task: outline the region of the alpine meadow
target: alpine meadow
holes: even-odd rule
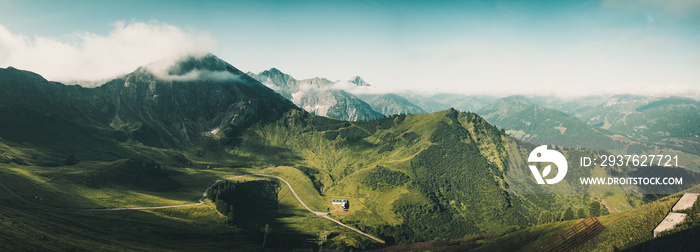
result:
[[[315,1],[205,1],[198,3],[147,1],[140,4],[115,2],[31,3],[8,1],[0,6],[0,251],[696,251],[700,243],[700,86],[697,36],[700,5],[692,1],[585,1],[573,3],[503,1],[497,3],[436,1],[369,2]]]

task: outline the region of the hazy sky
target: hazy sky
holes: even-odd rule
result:
[[[200,50],[209,51],[242,70],[256,72],[275,67],[299,79],[321,76],[334,80],[346,80],[355,75],[380,88],[505,95],[514,94],[548,94],[571,95],[618,93],[700,96],[700,0],[665,1],[661,0],[545,1],[206,1],[122,1],[107,3],[100,1],[0,1],[0,67],[13,66],[38,72],[49,79],[101,79],[132,71],[138,66],[171,55]]]

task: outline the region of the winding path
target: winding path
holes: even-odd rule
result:
[[[262,174],[253,174],[256,176],[272,177],[280,180],[287,184],[287,185],[295,197],[301,204],[303,206],[309,211],[313,213],[318,216],[321,216],[338,224],[355,232],[371,239],[377,242],[382,243],[386,243],[380,239],[363,232],[357,229],[342,223],[339,221],[330,217],[327,212],[320,212],[314,211],[307,206],[300,198],[296,193],[290,184],[284,179],[280,177],[272,175]],[[226,178],[229,179],[231,178]]]
[[[19,195],[0,181],[0,187],[16,198],[28,204],[43,208],[62,211],[92,211],[90,212],[104,211],[141,210],[159,209],[198,206],[199,205],[205,204],[204,199],[206,199],[208,190],[224,180],[216,180],[213,184],[206,188],[197,203],[176,205],[145,207],[131,207],[109,208],[69,208],[57,207],[46,205],[29,200]],[[289,182],[282,178],[274,175],[262,174],[246,174],[224,178],[228,180],[241,177],[250,176],[269,177],[278,179],[282,181],[287,185],[294,196],[305,209],[317,216],[321,216],[355,232],[380,243],[386,243],[382,240],[370,235],[330,217],[327,212],[318,212],[311,209],[305,204],[294,190]]]

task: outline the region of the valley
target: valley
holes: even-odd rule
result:
[[[639,141],[639,136],[601,128],[559,111],[539,105],[525,97],[471,98],[476,113],[449,108],[429,113],[401,96],[348,96],[370,109],[374,109],[358,97],[365,97],[381,114],[366,119],[342,120],[317,115],[284,97],[296,89],[278,93],[257,80],[268,81],[280,87],[298,85],[331,85],[319,78],[301,82],[272,69],[252,78],[212,54],[184,57],[164,70],[146,66],[94,89],[49,82],[37,74],[12,68],[0,69],[0,116],[12,119],[0,121],[0,194],[2,213],[0,238],[4,241],[0,249],[77,250],[215,250],[225,248],[247,251],[260,249],[264,240],[268,249],[380,249],[436,241],[452,241],[480,236],[476,245],[486,247],[510,236],[530,235],[533,240],[524,247],[532,246],[573,225],[579,219],[594,213],[608,229],[583,247],[587,250],[626,248],[652,239],[645,233],[682,189],[687,190],[695,184],[661,195],[626,192],[616,186],[604,192],[569,180],[547,188],[532,186],[532,176],[523,167],[532,148],[558,137],[555,148],[569,159],[609,153],[606,149],[651,151],[663,147],[682,152],[688,163],[697,163],[694,140],[649,144]],[[637,170],[620,167],[585,169],[573,164],[569,176],[632,176]],[[649,103],[641,112],[667,106],[695,109],[686,101]],[[331,211],[333,199],[348,200],[348,209]],[[694,179],[695,166],[689,165],[677,173]],[[637,230],[629,241],[620,241],[617,236]],[[692,128],[680,127],[677,132],[684,138]],[[542,216],[554,215],[555,222],[542,222]],[[369,85],[358,77],[352,83],[364,87]],[[563,193],[562,188],[579,190],[586,193]],[[628,142],[614,140],[614,135],[625,135]],[[104,243],[113,236],[120,243]],[[523,132],[515,137],[510,132]]]

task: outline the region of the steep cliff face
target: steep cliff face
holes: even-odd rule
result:
[[[263,84],[274,90],[279,93],[284,97],[291,100],[292,98],[291,94],[297,91],[298,84],[296,79],[291,76],[286,74],[275,68],[271,68],[260,73],[256,74],[249,72],[248,75],[254,78]]]
[[[84,88],[77,86],[66,86],[59,83],[48,82],[40,76],[29,72],[8,68],[0,72],[0,97],[4,98],[0,102],[0,106],[20,107],[58,116],[85,125],[126,132],[135,139],[151,146],[182,148],[197,142],[205,132],[215,132],[224,127],[239,127],[257,121],[274,120],[290,109],[298,109],[295,105],[234,67],[212,55],[208,54],[203,56],[190,56],[169,62],[159,62],[139,69],[121,78],[115,79],[97,88]]]
[[[381,113],[375,111],[364,101],[352,94],[340,89],[334,88],[333,85],[337,83],[327,79],[318,77],[309,79],[297,80],[275,68],[257,74],[247,73],[249,75],[280,94],[286,98],[292,100],[296,105],[313,114],[337,119],[354,121],[361,120],[369,120],[379,118],[383,116]],[[359,77],[355,76],[347,82],[359,86],[368,86],[370,85]]]
[[[349,81],[349,82],[354,84],[358,86],[371,86],[371,85],[362,79],[362,78],[358,76],[353,76]]]
[[[312,87],[316,88],[327,87],[335,83],[335,82],[332,81],[325,78],[315,77],[316,78],[305,79],[297,81],[299,86],[303,86]]]
[[[342,120],[354,121],[363,120],[370,120],[383,117],[383,115],[373,110],[370,105],[353,95],[343,90],[335,89],[309,89],[293,94],[293,102],[310,113],[316,115],[329,117]]]

